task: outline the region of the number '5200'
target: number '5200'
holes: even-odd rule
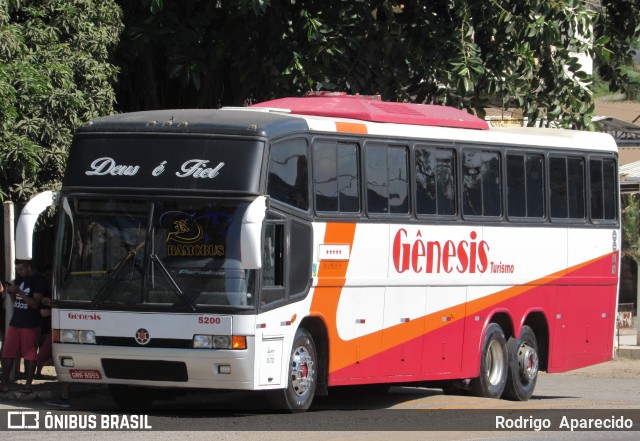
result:
[[[221,323],[221,319],[218,317],[214,317],[200,316],[202,317],[198,317],[198,323],[201,324],[214,324],[216,325]]]

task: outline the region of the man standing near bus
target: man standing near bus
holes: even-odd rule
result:
[[[8,331],[2,349],[2,382],[0,386],[0,392],[8,392],[10,376],[15,360],[20,356],[25,359],[26,381],[21,393],[32,393],[31,386],[35,372],[42,317],[39,310],[42,298],[46,290],[46,283],[44,277],[34,269],[30,260],[16,260],[16,268],[17,278],[6,289],[12,300],[14,308]]]

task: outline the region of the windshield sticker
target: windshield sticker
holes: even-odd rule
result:
[[[173,221],[173,225],[174,231],[169,233],[167,238],[167,242],[173,240],[179,243],[196,243],[202,239],[203,233],[202,227],[196,221],[191,221],[191,229],[188,225],[188,219],[179,219]]]
[[[116,176],[135,176],[142,166],[138,165],[128,165],[118,164],[112,157],[101,157],[93,161],[90,165],[90,170],[85,171],[85,175],[92,176],[103,176],[107,175]],[[223,161],[213,167],[209,167],[210,160],[198,159],[190,159],[182,163],[178,171],[175,172],[175,176],[182,178],[192,177],[202,179],[212,179],[217,177],[220,173],[221,169],[226,165]],[[168,161],[164,160],[150,172],[153,177],[157,177],[163,174],[166,168]]]
[[[91,170],[84,173],[90,176],[94,175],[99,176],[109,175],[116,176],[132,176],[136,175],[141,166],[135,165],[136,166],[128,165],[118,165],[115,160],[109,157],[103,157],[93,161],[90,166]]]
[[[201,220],[206,221],[208,216],[201,216],[194,220],[195,214],[191,214],[179,211],[172,211],[164,213],[160,217],[160,224],[168,232],[166,242],[166,255],[169,257],[223,257],[225,254],[225,245],[212,243],[211,237],[207,234],[199,221]]]
[[[207,167],[209,160],[193,159],[182,164],[181,168],[181,172],[176,172],[176,176],[183,178],[191,176],[195,178],[215,178],[226,163],[221,162],[213,168]]]

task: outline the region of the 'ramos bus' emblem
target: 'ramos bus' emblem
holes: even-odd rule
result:
[[[141,328],[136,331],[135,337],[135,341],[140,345],[146,345],[150,340],[149,332],[145,329]]]

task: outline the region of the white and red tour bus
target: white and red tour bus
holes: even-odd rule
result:
[[[18,227],[18,257],[29,257],[32,229],[39,212],[53,202],[58,205],[59,217],[55,258],[53,327],[55,365],[60,381],[107,383],[117,404],[124,406],[149,406],[158,388],[198,388],[266,391],[274,407],[295,411],[307,410],[316,394],[327,394],[331,386],[373,384],[435,385],[452,394],[460,389],[485,397],[527,400],[532,396],[539,371],[561,372],[612,359],[618,284],[620,239],[616,144],[607,134],[541,128],[494,128],[466,112],[441,106],[385,102],[370,97],[324,95],[274,100],[245,108],[150,111],[101,117],[80,128],[74,139],[61,192],[40,194],[25,208]]]

